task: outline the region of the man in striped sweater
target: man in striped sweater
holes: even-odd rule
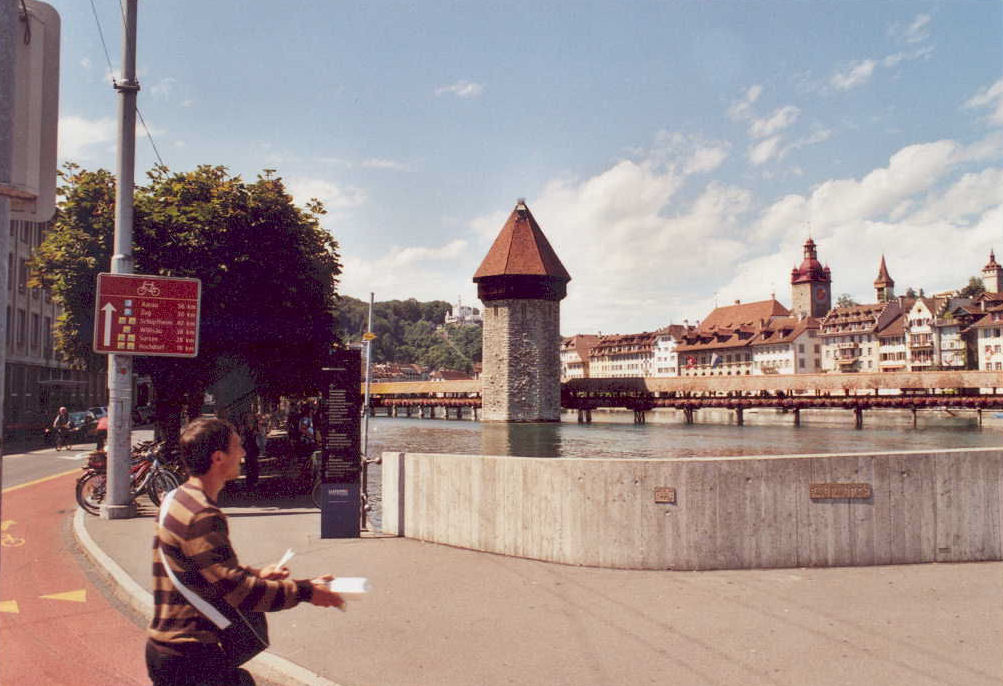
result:
[[[226,517],[216,504],[216,497],[227,481],[237,478],[244,452],[238,432],[229,422],[213,418],[199,418],[188,424],[181,437],[181,453],[191,476],[173,495],[158,521],[154,544],[153,585],[155,607],[146,648],[148,672],[155,686],[237,686],[254,683],[247,672],[229,663],[219,644],[217,626],[185,598],[172,581],[172,577],[195,578],[199,597],[221,599],[242,611],[275,611],[290,608],[304,601],[320,606],[345,608],[343,599],[328,588],[330,574],[311,580],[290,580],[288,569],[269,566],[259,570],[239,564],[229,540]],[[164,560],[170,565],[171,574],[164,568]]]

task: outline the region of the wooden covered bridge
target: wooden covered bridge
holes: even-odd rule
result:
[[[1003,411],[1003,372],[965,371],[791,375],[574,379],[561,384],[562,409],[577,411],[579,422],[591,422],[591,411],[602,408],[620,408],[633,411],[635,423],[645,423],[647,412],[657,408],[670,408],[682,411],[688,423],[693,421],[696,411],[707,408],[720,408],[735,411],[737,424],[742,424],[744,410],[755,408],[774,408],[791,414],[795,425],[800,423],[802,410],[832,408],[853,411],[858,429],[863,424],[863,411],[885,409],[912,410],[914,420],[919,409],[976,410],[980,419],[983,410]],[[451,417],[477,419],[481,401],[480,381],[463,381],[378,383],[371,385],[371,414],[383,409],[388,416]]]

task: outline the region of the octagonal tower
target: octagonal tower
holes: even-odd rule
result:
[[[566,286],[571,278],[547,240],[524,201],[520,199],[472,279],[478,286],[478,296],[483,303],[482,420],[487,421],[512,422],[560,422],[560,302],[566,295]]]

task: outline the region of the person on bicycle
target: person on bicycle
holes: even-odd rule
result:
[[[56,447],[58,449],[65,445],[68,431],[73,428],[71,419],[66,406],[61,406],[52,424],[56,434]]]

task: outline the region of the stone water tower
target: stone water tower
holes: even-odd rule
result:
[[[504,422],[560,422],[560,302],[566,295],[566,286],[571,278],[547,240],[524,201],[520,199],[472,279],[478,286],[478,296],[483,303],[482,420]]]

